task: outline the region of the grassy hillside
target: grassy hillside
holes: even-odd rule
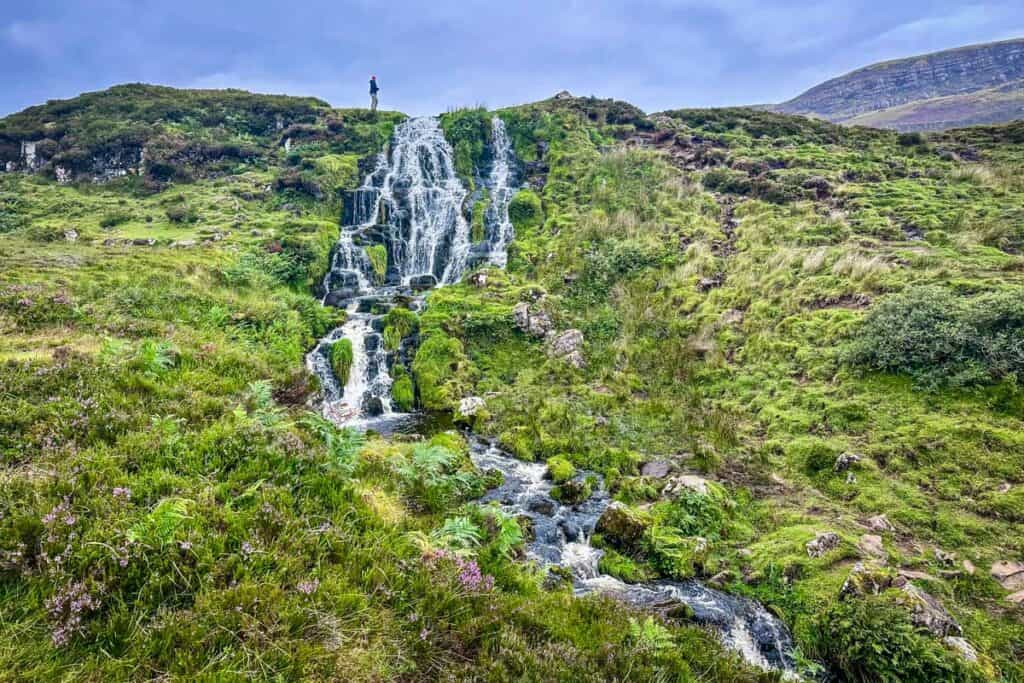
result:
[[[626,553],[609,552],[602,567],[625,578],[705,576],[766,602],[792,625],[805,657],[818,660],[843,678],[923,680],[1021,677],[1022,614],[988,570],[998,560],[1019,560],[1024,550],[1019,514],[1021,485],[1020,305],[1024,272],[1020,252],[1024,187],[1016,177],[1024,151],[1012,128],[957,131],[932,140],[742,110],[681,110],[634,121],[608,120],[605,102],[555,101],[501,112],[524,160],[533,159],[540,141],[544,164],[531,166],[542,202],[520,215],[508,273],[490,272],[485,286],[464,285],[434,292],[420,325],[425,337],[458,339],[465,357],[443,385],[452,399],[467,393],[488,396],[486,415],[473,418],[475,427],[499,437],[519,457],[541,460],[559,456],[604,472],[616,496],[650,521],[647,539]],[[836,603],[855,562],[864,562],[885,577],[906,576],[945,605],[979,653],[978,666],[968,666],[941,640],[914,626],[899,589]],[[546,342],[517,331],[512,310],[522,301],[551,318],[554,330],[579,329],[585,338],[583,369],[551,356]],[[717,497],[667,495],[665,480],[640,476],[640,464],[658,459],[721,484]],[[810,557],[806,544],[831,531],[840,542],[821,557]],[[710,542],[701,556],[686,550],[698,536]]]
[[[523,538],[518,524],[489,509],[464,504],[484,492],[486,477],[471,468],[461,436],[443,432],[428,442],[387,442],[338,430],[308,409],[316,386],[303,365],[303,353],[343,315],[312,298],[311,286],[323,274],[340,212],[336,191],[357,185],[359,160],[380,148],[400,115],[331,109],[308,100],[287,100],[288,106],[310,107],[309,137],[255,136],[259,153],[245,162],[173,174],[154,183],[149,163],[107,183],[95,184],[89,173],[58,185],[50,161],[34,174],[0,173],[0,667],[3,680],[439,680],[604,680],[611,677],[733,680],[750,674],[707,633],[693,627],[659,625],[602,600],[576,601],[568,589],[543,590],[544,577],[513,561]],[[85,131],[138,123],[165,132],[174,126],[163,105],[194,107],[181,138],[187,145],[220,143],[240,131],[224,121],[256,120],[278,100],[236,93],[190,93],[131,86],[25,112],[0,123],[17,138],[52,123],[67,130],[61,144]],[[442,549],[462,541],[458,555]]]
[[[1024,560],[1021,353],[1024,289],[1024,140],[1020,125],[952,131],[935,137],[853,128],[750,110],[679,110],[648,117],[627,103],[591,99],[558,99],[501,111],[528,183],[509,211],[517,228],[507,268],[432,292],[419,319],[401,321],[421,335],[407,390],[410,400],[498,439],[518,457],[597,470],[644,531],[629,543],[606,537],[602,570],[627,580],[698,577],[761,601],[793,627],[804,673],[828,671],[840,680],[1020,680],[1024,615],[989,571],[995,562]],[[297,100],[310,117],[311,136],[251,133],[258,152],[243,163],[193,165],[154,179],[146,164],[109,183],[93,184],[91,169],[59,185],[54,154],[32,174],[0,174],[0,477],[0,664],[29,680],[134,678],[426,680],[746,680],[756,678],[684,615],[651,620],[598,598],[574,599],[567,585],[516,560],[524,533],[513,520],[471,502],[492,482],[469,463],[461,437],[448,431],[415,441],[341,432],[309,413],[313,386],[301,356],[338,318],[310,295],[337,229],[337,192],[358,183],[359,160],[380,147],[398,118]],[[467,109],[441,118],[467,180],[481,162],[489,112]],[[974,662],[920,624],[921,591],[945,608],[977,655]],[[195,104],[210,116],[255,117],[266,103],[228,92]],[[579,331],[584,341],[574,356],[518,324],[524,310],[536,328]],[[62,118],[34,109],[0,123],[15,141]],[[704,493],[640,471],[653,460],[708,481]],[[182,140],[218,144],[241,129],[193,120]],[[167,133],[169,117],[142,114],[155,99],[145,90],[130,101],[131,118]],[[81,131],[112,113],[70,101]],[[459,398],[483,397],[486,407],[469,418],[457,415]]]

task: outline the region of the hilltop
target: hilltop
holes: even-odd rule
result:
[[[603,597],[576,598],[565,572],[531,568],[522,549],[539,530],[478,501],[502,476],[472,464],[466,433],[481,435],[522,460],[541,464],[564,502],[586,501],[601,487],[616,501],[592,538],[603,573],[630,583],[695,580],[764,605],[791,629],[801,674],[843,680],[1016,680],[1023,677],[1024,501],[1024,358],[1024,122],[934,133],[895,133],[748,109],[680,109],[648,115],[626,102],[566,96],[497,111],[457,110],[439,116],[459,176],[474,192],[463,208],[469,225],[488,202],[478,183],[491,160],[490,123],[499,116],[514,148],[521,185],[508,210],[516,231],[505,269],[481,266],[453,285],[430,291],[421,310],[399,304],[383,313],[381,337],[400,369],[401,399],[427,415],[416,435],[360,433],[338,428],[315,413],[320,388],[304,363],[305,352],[347,316],[319,298],[343,210],[404,115],[332,108],[318,100],[132,85],[39,106],[0,121],[8,170],[0,175],[0,667],[27,680],[153,676],[306,680],[766,680],[685,609],[639,612]]]
[[[1024,118],[1024,38],[993,43],[981,44],[874,64],[822,83],[787,102],[771,107],[776,112],[811,116],[852,125],[864,125],[908,131],[921,130],[940,130],[979,124],[999,123]]]

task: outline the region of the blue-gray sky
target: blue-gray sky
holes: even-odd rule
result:
[[[337,106],[365,106],[367,76],[376,74],[381,84],[382,106],[416,114],[434,114],[455,106],[483,104],[491,108],[542,99],[564,88],[576,94],[627,99],[649,112],[669,108],[779,102],[819,82],[872,62],[973,43],[1024,36],[1024,4],[1019,0],[996,0],[972,3],[937,0],[820,0],[812,3],[789,0],[567,0],[508,0],[504,2],[376,0],[251,0],[245,3],[190,0],[5,0],[0,15],[0,116],[52,98],[63,98],[125,82],[148,82],[184,87],[235,87],[264,92],[319,96]]]

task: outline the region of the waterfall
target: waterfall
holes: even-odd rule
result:
[[[346,308],[348,321],[325,337],[307,357],[307,367],[322,380],[324,414],[339,423],[352,423],[392,413],[390,368],[395,359],[393,350],[384,349],[381,318],[395,303],[396,295],[403,295],[403,304],[416,300],[415,293],[431,287],[456,283],[470,266],[483,261],[502,267],[513,230],[508,215],[515,158],[502,121],[494,116],[490,145],[494,162],[483,183],[493,196],[485,216],[485,259],[473,258],[469,224],[462,211],[469,194],[455,171],[454,154],[436,118],[411,118],[396,127],[388,149],[380,153],[361,186],[347,197],[340,236],[332,250],[329,269],[322,281],[322,304]],[[347,384],[343,388],[334,375],[330,361],[331,347],[342,338],[350,339],[353,349],[353,363]],[[387,256],[384,272],[376,270],[368,249],[375,250],[378,268],[382,251]]]
[[[513,177],[514,153],[503,122],[498,116],[492,118],[492,128],[494,159],[487,185],[491,196],[491,201],[488,207],[485,222],[488,229],[488,240],[490,247],[489,264],[504,268],[507,262],[507,247],[514,235],[514,229],[509,216],[509,206],[516,189],[511,185]]]

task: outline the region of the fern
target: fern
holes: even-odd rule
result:
[[[641,622],[630,617],[630,637],[638,649],[653,652],[657,652],[669,649],[674,646],[672,635],[669,630],[653,619],[653,617],[649,616]]]
[[[155,548],[160,548],[165,546],[173,540],[175,534],[184,522],[190,518],[190,513],[195,503],[191,499],[177,498],[164,498],[145,517],[130,528],[127,533],[127,540]]]
[[[146,339],[140,346],[136,356],[136,365],[145,374],[151,376],[160,376],[175,365],[176,353],[172,345],[166,341],[157,341]]]
[[[284,410],[277,405],[273,397],[273,390],[271,382],[267,380],[258,380],[250,383],[247,388],[246,401],[251,417],[264,428],[281,428],[286,426]]]
[[[365,436],[356,430],[338,428],[335,424],[316,413],[310,413],[301,419],[301,424],[309,431],[318,437],[325,445],[331,457],[331,465],[339,469],[345,474],[349,476],[354,472],[357,462],[358,452],[365,443]]]
[[[481,529],[466,516],[446,519],[442,526],[431,532],[431,539],[438,544],[462,554],[469,553],[471,549],[480,545],[481,539]]]

